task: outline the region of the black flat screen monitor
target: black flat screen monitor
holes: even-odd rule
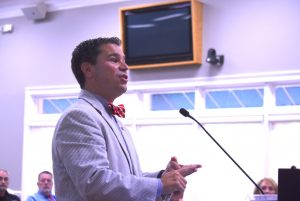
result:
[[[126,57],[126,61],[129,66],[133,66],[148,65],[153,66],[165,63],[176,62],[194,61],[194,45],[202,45],[200,44],[194,44],[193,33],[192,12],[192,1],[187,1],[183,2],[179,2],[139,8],[136,9],[122,10],[122,19],[123,23],[122,27],[123,35],[123,44]]]
[[[299,192],[300,186],[300,169],[293,168],[289,169],[280,168],[282,169],[278,169],[278,201],[300,201],[300,190]]]

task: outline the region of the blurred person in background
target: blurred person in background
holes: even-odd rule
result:
[[[271,178],[264,178],[260,180],[257,184],[261,189],[264,193],[265,194],[278,194],[278,186],[276,182]],[[260,190],[256,187],[253,194],[262,194]]]
[[[37,185],[38,187],[38,192],[32,195],[27,198],[27,201],[56,201],[56,196],[52,194],[53,180],[53,176],[51,172],[47,171],[44,171],[40,173],[39,172]]]
[[[9,175],[7,170],[1,169],[0,170],[0,201],[20,201],[20,198],[17,196],[9,193],[7,190],[9,183]]]

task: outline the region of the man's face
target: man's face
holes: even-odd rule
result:
[[[40,176],[37,184],[40,192],[41,192],[45,195],[50,195],[52,190],[53,183],[52,179],[52,175],[46,173],[42,173]]]
[[[112,44],[106,44],[101,46],[101,52],[97,58],[96,64],[91,66],[91,73],[87,76],[89,76],[88,81],[94,92],[112,102],[116,98],[126,92],[127,88],[128,76],[127,74],[128,68],[127,64],[125,62],[125,58],[124,54],[122,50],[118,45]]]
[[[0,169],[0,192],[3,192],[7,190],[9,182],[8,173],[4,171],[1,171]]]

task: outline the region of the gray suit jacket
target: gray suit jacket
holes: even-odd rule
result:
[[[158,173],[148,174],[143,174],[141,170],[137,154],[129,132],[119,120],[115,119],[96,97],[88,91],[82,90],[78,101],[63,113],[57,124],[53,138],[52,145],[53,168],[55,184],[55,193],[58,201],[152,201],[156,200],[157,187],[158,182],[156,177]]]

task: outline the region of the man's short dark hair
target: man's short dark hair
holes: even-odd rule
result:
[[[38,182],[40,180],[40,176],[43,174],[47,174],[52,176],[54,175],[50,172],[48,171],[43,171],[39,173],[38,178]]]
[[[83,73],[81,70],[81,65],[83,62],[87,62],[92,64],[96,64],[96,61],[97,57],[101,52],[101,51],[100,47],[105,44],[115,44],[119,46],[121,45],[121,41],[119,38],[115,37],[112,37],[108,38],[99,38],[91,39],[81,42],[74,50],[72,54],[71,64],[72,70],[72,71],[80,86],[80,88],[84,88],[85,78]]]

